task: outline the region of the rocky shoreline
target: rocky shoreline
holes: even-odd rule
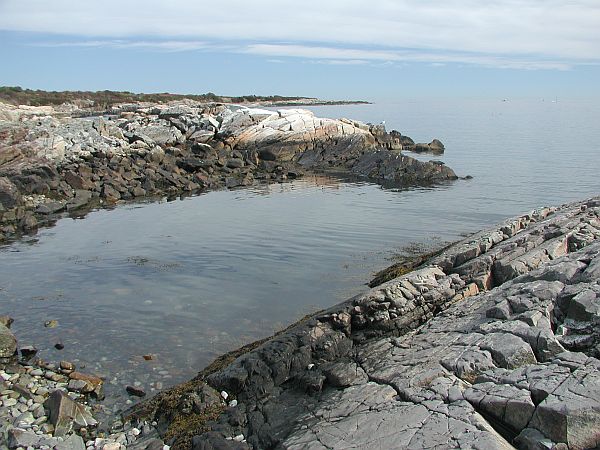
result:
[[[0,316],[0,448],[17,449],[32,448],[66,450],[118,450],[128,448],[139,449],[168,450],[159,436],[154,424],[144,421],[123,423],[117,416],[111,423],[100,424],[97,419],[102,412],[101,402],[104,397],[104,379],[91,374],[82,372],[71,362],[49,363],[35,357],[36,349],[31,347],[18,348],[17,341],[9,328],[13,320],[6,316]]]
[[[541,208],[474,235],[450,247],[413,272],[407,273],[305,320],[282,333],[219,360],[190,381],[166,391],[130,410],[126,418],[154,420],[160,433],[173,448],[216,449],[467,448],[582,449],[600,446],[600,270],[600,197],[553,208]]]
[[[439,161],[422,162],[403,154],[402,150],[428,151],[437,155],[445,149],[438,139],[428,144],[418,144],[396,131],[386,132],[384,125],[372,125],[345,119],[336,120],[316,117],[310,111],[295,109],[273,111],[234,105],[208,104],[189,101],[172,104],[124,104],[113,107],[110,116],[83,118],[77,116],[79,109],[72,107],[67,116],[52,107],[31,107],[0,104],[0,242],[34,231],[41,226],[49,225],[63,215],[99,206],[111,205],[117,202],[150,197],[190,194],[214,189],[243,187],[259,183],[282,182],[300,177],[307,171],[332,171],[346,173],[384,184],[402,185],[428,184],[457,179],[456,173]]]

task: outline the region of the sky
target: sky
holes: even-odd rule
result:
[[[202,0],[0,0],[0,85],[49,90],[125,90],[134,92],[215,93],[223,95],[293,95],[335,99],[378,99],[435,96],[535,96],[544,97],[567,96],[600,97],[600,1],[596,0],[380,0],[276,0],[224,0],[209,3]]]

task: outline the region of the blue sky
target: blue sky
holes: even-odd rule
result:
[[[193,0],[103,0],[0,0],[0,84],[52,90],[127,90],[137,92],[217,93],[226,95],[259,94],[305,95],[326,98],[382,99],[433,96],[600,96],[600,3],[596,0],[498,0],[492,3],[472,0],[370,0],[289,1],[285,0],[222,0],[218,3]]]

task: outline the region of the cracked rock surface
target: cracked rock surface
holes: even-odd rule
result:
[[[175,447],[201,449],[413,449],[458,448],[496,449],[597,448],[600,442],[600,197],[559,207],[539,209],[474,235],[449,248],[421,268],[383,284],[315,316],[278,335],[215,370],[205,371],[186,385],[152,400],[145,406],[159,422]],[[196,398],[196,409],[208,407],[195,393],[225,393],[231,403],[221,401],[222,411],[210,420],[175,429],[174,423],[182,424],[182,413],[169,408],[165,397]]]

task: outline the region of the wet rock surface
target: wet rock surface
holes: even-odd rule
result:
[[[134,408],[127,417],[155,419],[166,442],[177,448],[213,449],[220,448],[288,449],[397,448],[596,448],[600,443],[600,353],[598,303],[600,296],[600,198],[558,207],[539,209],[472,236],[448,248],[422,268],[396,278],[302,322],[275,337],[216,361],[191,381],[167,391]]]
[[[456,179],[455,172],[438,162],[420,162],[399,152],[413,141],[395,131],[387,133],[382,125],[371,125],[345,119],[336,120],[315,117],[310,111],[294,109],[273,111],[228,105],[188,102],[183,104],[125,105],[115,108],[114,115],[88,118],[67,116],[50,107],[36,108],[16,108],[0,104],[0,241],[50,224],[59,217],[87,208],[151,196],[179,195],[210,189],[233,188],[268,182],[281,182],[299,177],[306,171],[341,171],[380,182],[400,185],[423,184]]]

